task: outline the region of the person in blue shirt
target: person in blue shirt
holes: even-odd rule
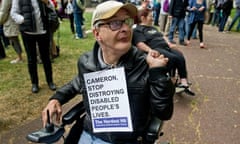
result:
[[[194,28],[197,23],[197,28],[198,28],[200,44],[200,48],[205,48],[203,41],[203,29],[204,19],[204,15],[206,7],[206,1],[204,0],[190,0],[189,2],[189,6],[187,8],[189,12],[189,17],[188,22],[190,26],[190,28],[187,39],[187,43],[189,46],[190,42],[190,38],[194,29]]]

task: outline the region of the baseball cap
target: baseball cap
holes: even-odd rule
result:
[[[97,21],[106,19],[110,18],[114,15],[121,9],[125,9],[129,12],[130,16],[134,18],[137,14],[137,9],[134,4],[128,3],[124,4],[121,2],[116,1],[112,0],[111,0],[104,2],[98,5],[96,8],[93,13],[92,20],[92,28],[93,26]]]

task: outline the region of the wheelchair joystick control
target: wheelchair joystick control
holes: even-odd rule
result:
[[[47,123],[45,127],[46,128],[43,128],[37,131],[31,133],[26,136],[28,137],[26,137],[29,141],[37,143],[53,143],[59,140],[63,135],[65,131],[63,126],[59,126],[55,125],[52,123],[51,123],[50,119],[50,115],[48,109],[47,111]]]
[[[49,110],[47,110],[47,123],[45,127],[46,131],[46,132],[50,133],[54,131],[54,127],[53,123],[50,122],[50,117]]]

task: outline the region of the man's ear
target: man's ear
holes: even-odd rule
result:
[[[101,38],[99,34],[99,30],[97,29],[93,29],[93,34],[95,38],[97,41],[101,40]]]

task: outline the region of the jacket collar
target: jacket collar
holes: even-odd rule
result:
[[[97,70],[109,68],[113,68],[114,67],[110,66],[105,63],[104,63],[101,52],[100,46],[96,40],[93,50],[94,62],[96,66]],[[122,67],[122,66],[126,68],[130,68],[133,67],[133,56],[136,52],[137,50],[137,48],[132,46],[128,52],[121,57],[117,65],[117,67]]]

